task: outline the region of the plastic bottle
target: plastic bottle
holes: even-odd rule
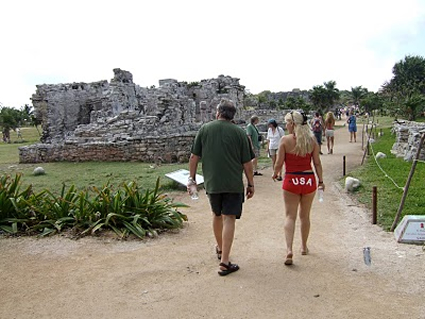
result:
[[[198,200],[199,198],[199,196],[197,186],[196,184],[192,184],[190,187],[190,195],[192,200]]]
[[[324,192],[323,188],[319,187],[318,190],[318,200],[321,204],[324,200]]]
[[[370,251],[370,247],[364,247],[363,250],[364,263],[368,266],[372,265],[371,264],[371,258]]]

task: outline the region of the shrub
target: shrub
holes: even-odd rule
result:
[[[188,217],[176,209],[188,206],[181,203],[175,203],[166,195],[159,192],[159,178],[157,179],[155,189],[142,191],[135,182],[120,185],[120,188],[115,192],[109,183],[100,189],[95,187],[79,191],[72,185],[67,190],[64,183],[60,195],[56,196],[47,189],[38,194],[33,194],[30,186],[23,192],[19,192],[21,175],[16,175],[15,179],[5,176],[0,177],[0,229],[8,233],[15,234],[23,231],[29,234],[36,233],[43,236],[61,232],[65,230],[71,230],[79,236],[95,233],[100,230],[112,229],[119,237],[124,238],[131,234],[140,238],[157,233],[157,230],[169,229],[181,227]]]

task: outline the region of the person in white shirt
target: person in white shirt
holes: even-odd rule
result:
[[[275,119],[271,119],[268,122],[267,142],[268,144],[268,153],[272,160],[273,168],[274,169],[276,161],[277,153],[279,147],[281,136],[282,138],[285,134],[284,130],[279,126],[278,125]],[[282,177],[281,170],[276,180],[281,181]]]

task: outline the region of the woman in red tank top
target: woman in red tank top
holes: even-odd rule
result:
[[[301,255],[307,255],[308,251],[307,244],[310,228],[310,213],[313,200],[316,193],[317,186],[324,190],[325,187],[323,182],[322,169],[319,152],[319,146],[307,123],[307,116],[303,113],[296,111],[292,111],[285,116],[286,125],[289,134],[282,137],[272,178],[274,181],[285,163],[285,177],[282,185],[286,217],[284,226],[287,249],[287,253],[285,265],[292,265],[293,261],[293,241],[298,208],[301,225],[301,239],[302,244],[301,251]],[[317,183],[311,162],[313,163],[318,180]]]

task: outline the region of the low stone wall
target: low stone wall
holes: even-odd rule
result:
[[[267,132],[268,127],[268,123],[267,123],[269,119],[274,118],[281,127],[285,129],[286,125],[284,119],[285,116],[289,110],[279,110],[259,109],[254,110],[244,110],[239,118],[246,122],[246,125],[250,123],[250,118],[255,115],[259,118],[259,122],[257,126],[260,132]]]
[[[64,161],[73,162],[98,161],[136,161],[158,163],[173,163],[177,162],[184,163],[188,161],[191,148],[196,132],[190,132],[183,134],[175,134],[167,136],[146,137],[142,139],[130,139],[117,142],[92,142],[88,143],[66,142],[63,144],[36,144],[29,146],[19,148],[19,153],[20,163],[35,163]]]
[[[421,123],[409,121],[405,121],[401,122],[395,122],[394,124],[393,131],[396,136],[396,141],[392,148],[391,153],[396,155],[398,157],[403,157],[407,161],[412,161],[416,156],[421,137],[420,131],[425,130],[425,123]],[[420,154],[420,160],[425,160],[425,150],[423,147]]]

